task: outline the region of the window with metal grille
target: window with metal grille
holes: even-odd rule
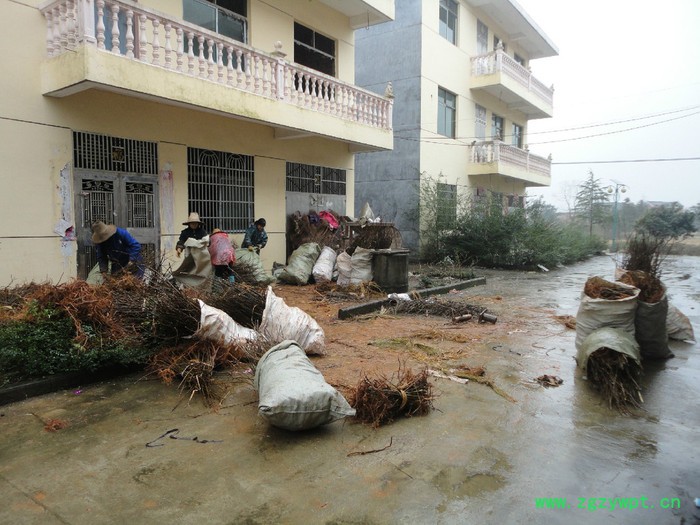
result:
[[[504,137],[504,121],[503,117],[499,116],[494,113],[492,116],[492,140],[498,140],[502,141]]]
[[[456,107],[456,95],[447,91],[442,88],[438,88],[438,101],[437,132],[442,135],[452,138],[455,138]]]
[[[157,143],[82,132],[73,132],[74,162],[75,168],[105,171],[145,174],[158,174]]]
[[[523,126],[513,123],[512,128],[512,132],[511,143],[512,145],[522,149],[523,147]]]
[[[456,44],[457,40],[457,34],[458,4],[453,0],[440,0],[440,8],[439,19],[440,17],[439,29],[440,35],[453,44]]]
[[[190,212],[197,212],[209,231],[215,228],[231,233],[244,231],[254,219],[254,160],[253,156],[193,148],[188,148],[188,203]]]
[[[286,165],[286,191],[295,192],[341,195],[346,195],[346,170],[304,164],[292,163],[288,162]]]
[[[437,183],[437,198],[438,196],[436,224],[438,230],[444,230],[454,228],[456,222],[457,210],[457,186],[451,184]]]
[[[300,64],[316,70],[331,76],[335,76],[335,72],[336,48],[335,41],[307,27],[295,22],[294,25],[294,61]]]

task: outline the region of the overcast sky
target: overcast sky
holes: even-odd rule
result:
[[[558,47],[560,56],[531,61],[533,74],[547,85],[554,84],[554,118],[530,121],[528,141],[531,151],[542,156],[553,155],[551,188],[528,189],[528,195],[542,195],[546,201],[563,210],[567,210],[567,197],[572,206],[577,185],[585,179],[590,169],[604,186],[615,182],[627,185],[627,192],[620,196],[620,200],[677,201],[688,207],[700,202],[700,160],[601,164],[594,161],[692,158],[700,158],[700,0],[668,0],[664,2],[645,0],[589,0],[582,2],[555,0],[516,0]],[[584,162],[578,165],[556,163]]]

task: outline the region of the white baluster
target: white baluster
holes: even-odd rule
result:
[[[257,55],[255,55],[254,60],[254,72],[253,70],[255,81],[255,94],[262,94],[262,79],[261,62],[261,58]]]
[[[165,47],[164,66],[167,70],[172,68],[172,51],[171,36],[172,26],[170,22],[165,22]]]
[[[76,43],[76,19],[75,2],[72,0],[67,0],[66,4],[67,10],[66,9],[67,27],[67,41],[69,49],[75,49]]]
[[[183,66],[184,60],[183,35],[183,29],[180,27],[176,27],[177,49],[177,56],[176,60],[177,64],[177,71],[184,72]]]
[[[224,45],[220,42],[216,43],[217,51],[217,58],[218,78],[218,82],[223,84],[225,81],[224,74],[225,76],[225,70],[223,60],[223,51]]]
[[[98,49],[105,50],[105,35],[104,14],[104,10],[105,0],[96,0],[97,8],[97,35]]]
[[[246,83],[245,89],[248,91],[252,91],[253,81],[252,69],[253,65],[253,59],[252,55],[249,51],[246,55],[245,63]]]
[[[80,14],[79,27],[79,41],[84,41],[92,43],[96,42],[95,34],[96,36],[95,17],[96,9],[94,0],[77,0],[82,4],[82,8],[77,10]]]
[[[236,62],[237,82],[237,86],[242,86],[243,82],[243,78],[242,61],[243,60],[242,55],[242,51],[238,49],[236,51]]]
[[[46,21],[46,49],[48,57],[54,56],[53,31],[53,27],[52,10],[45,10],[44,14]]]
[[[132,60],[135,56],[133,51],[135,46],[134,43],[133,20],[134,13],[132,9],[127,9],[126,14],[126,23],[127,27],[126,32],[126,56]]]
[[[54,49],[57,54],[63,51],[61,44],[60,21],[60,11],[58,7],[57,7],[52,10],[53,30],[53,45]]]
[[[195,70],[194,41],[194,32],[187,32],[188,42],[188,74],[195,76]]]
[[[215,71],[214,50],[215,48],[213,39],[207,39],[207,43],[208,55],[207,64],[208,80],[215,80],[214,69]]]
[[[156,18],[152,18],[152,30],[153,34],[152,47],[152,57],[151,64],[160,64],[160,52],[159,29],[160,21]]]
[[[65,50],[68,48],[67,25],[66,4],[62,2],[59,6],[59,14],[60,20],[59,24],[60,30],[60,38],[61,48]]]
[[[199,46],[198,63],[199,61],[199,78],[206,78],[206,60],[204,52],[205,48],[205,40],[203,35],[198,35],[197,39]]]
[[[147,46],[146,27],[147,17],[144,13],[139,16],[139,46],[138,50],[139,56],[139,60],[146,63],[147,55]]]
[[[235,75],[233,65],[233,46],[228,45],[226,46],[227,52],[227,84],[230,86],[234,86],[235,80]]]
[[[120,54],[119,39],[120,35],[119,26],[119,12],[120,8],[118,4],[113,4],[111,8],[112,16],[112,28],[111,32],[112,38],[112,53]]]
[[[289,85],[289,96],[291,104],[298,104],[298,88],[299,76],[293,71],[291,67],[285,67],[285,83]]]

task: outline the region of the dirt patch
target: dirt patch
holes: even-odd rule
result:
[[[388,310],[346,320],[338,320],[338,309],[358,304],[356,300],[338,302],[336,298],[329,300],[313,286],[296,286],[274,285],[274,292],[292,306],[297,306],[315,318],[324,330],[327,355],[313,358],[314,363],[329,383],[337,388],[345,395],[366,375],[383,375],[390,376],[397,371],[401,362],[417,370],[425,368],[450,368],[465,363],[476,366],[485,366],[488,361],[496,356],[496,352],[487,352],[490,342],[501,338],[509,332],[521,331],[528,323],[528,318],[517,315],[503,316],[503,301],[501,296],[468,296],[464,293],[448,294],[450,300],[481,304],[498,315],[499,319],[497,324],[478,323],[474,320],[465,323],[453,324],[449,318],[430,315],[416,315],[394,314]]]

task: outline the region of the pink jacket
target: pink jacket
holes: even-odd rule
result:
[[[210,234],[210,240],[208,249],[211,257],[212,264],[216,266],[225,266],[235,262],[235,252],[230,241],[227,233],[223,231]]]

